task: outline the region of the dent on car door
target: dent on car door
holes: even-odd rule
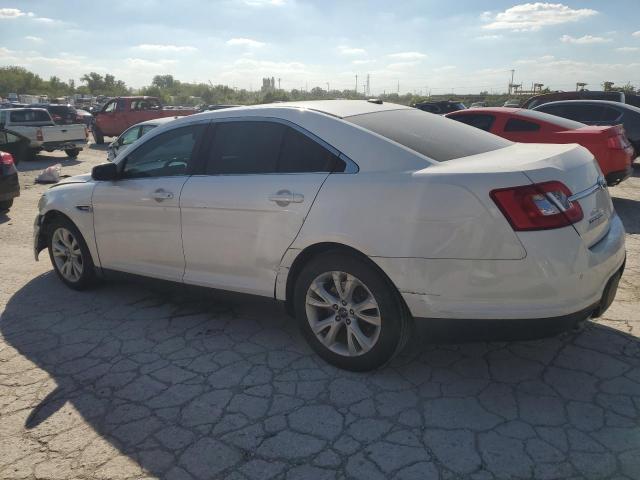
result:
[[[96,240],[101,265],[105,268],[173,280],[181,280],[184,270],[184,257],[182,247],[179,202],[181,190],[196,161],[197,149],[205,124],[195,124],[166,131],[144,142],[119,163],[120,177],[117,181],[97,182],[92,199]]]
[[[268,296],[273,296],[277,270],[283,255],[295,239],[322,184],[332,170],[339,168],[341,161],[333,151],[292,127],[273,121],[231,121],[214,124],[212,142],[207,153],[202,175],[193,175],[185,185],[181,198],[183,241],[186,263],[184,282]]]

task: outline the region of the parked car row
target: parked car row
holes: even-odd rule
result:
[[[409,339],[412,324],[423,319],[549,319],[575,322],[601,315],[612,303],[625,262],[624,229],[615,212],[604,179],[591,151],[576,144],[520,144],[456,121],[408,107],[380,102],[336,100],[277,104],[214,111],[164,121],[143,135],[141,124],[130,135],[135,141],[120,148],[112,162],[94,167],[92,173],[67,179],[42,194],[34,232],[35,255],[46,248],[56,274],[69,288],[86,289],[95,282],[98,270],[115,270],[185,283],[270,297],[284,302],[314,350],[329,363],[351,370],[371,370],[389,361]],[[538,112],[516,120],[534,123],[549,136],[575,135],[575,130],[589,129],[594,137],[619,138],[619,128],[585,127]],[[510,133],[508,113],[492,121],[500,133]],[[478,108],[464,114],[483,114]]]
[[[20,188],[17,169],[14,167],[20,160],[25,157],[30,140],[16,132],[4,129],[0,129],[0,213],[9,209],[13,204],[14,198],[20,195]]]

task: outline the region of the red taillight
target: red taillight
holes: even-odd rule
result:
[[[62,120],[62,118],[61,116],[56,114],[53,114],[51,115],[53,120],[55,121],[53,122],[58,122]]]
[[[36,140],[38,141],[42,141],[44,140],[43,135],[42,129],[37,129],[36,134]]]
[[[14,164],[14,160],[13,156],[9,153],[5,152],[0,152],[0,164],[6,166],[13,166]]]
[[[608,148],[618,150],[623,150],[627,147],[627,143],[626,139],[623,135],[619,134],[618,135],[612,136],[607,139]]]
[[[505,216],[515,231],[545,230],[564,227],[580,221],[583,217],[582,209],[577,201],[571,202],[568,198],[573,194],[562,182],[552,181],[542,183],[494,190],[490,192],[490,196]]]

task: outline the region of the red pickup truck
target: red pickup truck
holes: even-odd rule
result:
[[[96,114],[92,129],[94,139],[97,144],[104,144],[104,136],[118,136],[131,126],[144,121],[171,116],[183,116],[196,113],[197,109],[167,109],[163,107],[158,98],[145,96],[133,96],[129,97],[117,97],[107,102],[103,107],[101,111]]]

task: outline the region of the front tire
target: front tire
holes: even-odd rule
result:
[[[394,286],[368,261],[349,254],[335,251],[314,258],[304,266],[297,279],[294,291],[294,305],[296,317],[303,334],[311,346],[325,361],[343,369],[355,371],[366,371],[375,369],[387,363],[404,348],[410,327],[410,319]]]
[[[95,143],[99,145],[103,145],[104,143],[104,136],[100,129],[96,126],[94,125],[92,133],[94,138]]]
[[[66,149],[64,150],[66,154],[69,158],[76,158],[79,154],[81,150],[82,149],[76,148],[74,149]]]
[[[47,230],[47,240],[49,255],[55,271],[59,278],[69,287],[76,290],[83,290],[89,288],[95,283],[96,275],[94,264],[91,255],[84,239],[79,231],[71,221],[65,218],[59,218],[52,221]]]

